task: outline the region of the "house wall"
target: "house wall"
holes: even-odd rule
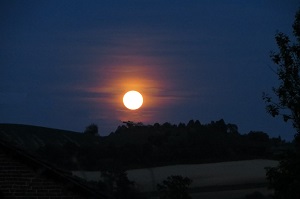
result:
[[[58,198],[73,198],[71,199],[87,198],[69,189],[68,184],[60,181],[54,178],[49,175],[44,175],[45,171],[41,168],[37,167],[34,168],[31,164],[26,163],[26,161],[20,161],[20,158],[11,154],[7,151],[1,148],[0,149],[0,198],[37,198],[41,199],[43,198],[47,199]]]

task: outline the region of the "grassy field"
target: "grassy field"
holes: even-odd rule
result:
[[[203,164],[175,165],[160,167],[149,168],[130,170],[126,171],[130,180],[134,181],[139,191],[148,193],[155,198],[156,186],[169,176],[174,175],[180,175],[184,177],[188,177],[194,181],[190,186],[191,190],[191,196],[195,199],[199,198],[204,199],[237,199],[244,198],[245,195],[255,192],[259,192],[265,195],[271,194],[271,191],[266,188],[265,169],[267,167],[275,167],[279,162],[272,160],[259,160],[252,160],[238,161]],[[101,172],[94,172],[74,171],[73,174],[88,180],[93,180],[95,181],[100,180]]]
[[[129,179],[135,181],[136,183],[142,191],[152,191],[156,189],[156,184],[167,178],[168,176],[175,175],[180,175],[186,177],[188,177],[194,181],[191,186],[192,188],[199,187],[215,186],[224,185],[248,184],[255,183],[265,183],[265,167],[271,167],[277,165],[277,161],[269,160],[246,160],[244,161],[240,161],[226,162],[206,164],[184,165],[177,165],[161,167],[150,168],[131,170],[127,171]]]
[[[278,161],[268,160],[246,160],[244,161],[237,161],[206,164],[184,165],[175,165],[171,166],[150,168],[131,170],[127,171],[129,179],[136,182],[136,185],[139,190],[143,192],[156,192],[156,184],[160,183],[169,176],[174,175],[179,175],[190,178],[194,181],[191,185],[191,194],[193,198],[229,198],[227,199],[236,198],[242,198],[246,195],[257,191],[267,195],[272,192],[266,188],[265,167],[272,167],[277,165]]]

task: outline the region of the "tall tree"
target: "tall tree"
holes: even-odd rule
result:
[[[88,125],[85,130],[84,133],[87,134],[94,135],[95,136],[99,136],[98,131],[98,126],[96,124],[92,123],[93,124]]]
[[[288,36],[283,33],[278,33],[275,37],[279,50],[277,53],[271,53],[271,57],[273,61],[277,66],[277,73],[280,83],[278,87],[272,89],[277,97],[276,102],[269,96],[264,94],[264,99],[267,104],[267,110],[273,117],[281,115],[284,121],[291,121],[296,131],[295,138],[296,148],[293,152],[286,154],[284,158],[281,159],[279,165],[276,167],[267,169],[267,177],[270,187],[274,189],[274,199],[299,199],[300,197],[300,152],[300,10],[296,13],[293,28],[293,34],[295,38],[292,41]]]
[[[271,57],[273,61],[277,66],[277,73],[280,83],[277,88],[273,87],[273,91],[277,97],[276,101],[268,95],[264,94],[264,99],[267,104],[267,110],[273,117],[281,115],[284,121],[292,121],[293,125],[297,132],[296,137],[300,136],[300,9],[295,16],[295,20],[293,26],[293,34],[295,39],[291,40],[287,35],[281,32],[277,33],[275,37],[279,50],[279,52],[272,52]]]

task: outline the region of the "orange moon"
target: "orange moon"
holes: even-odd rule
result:
[[[128,91],[123,97],[123,103],[125,107],[131,110],[135,110],[141,107],[143,103],[143,98],[141,94],[137,91],[131,90],[132,91]]]

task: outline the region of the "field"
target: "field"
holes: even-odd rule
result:
[[[127,170],[128,178],[136,183],[136,187],[142,192],[153,193],[156,191],[156,185],[161,182],[169,176],[174,175],[179,175],[190,178],[194,181],[191,185],[191,194],[194,199],[198,198],[207,199],[221,198],[225,199],[242,198],[247,194],[248,194],[258,191],[266,195],[272,192],[266,188],[265,168],[276,166],[279,162],[271,160],[246,160],[244,161],[237,161],[205,164],[183,165],[177,165],[131,170]],[[73,174],[88,180],[95,180],[100,179],[100,172],[87,172],[78,171],[73,173]]]

